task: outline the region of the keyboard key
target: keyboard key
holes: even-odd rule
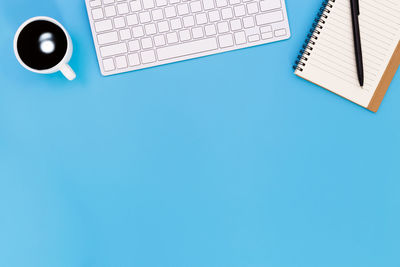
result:
[[[118,17],[114,19],[114,22],[115,28],[122,28],[126,26],[125,22],[124,17]]]
[[[130,29],[124,29],[119,32],[120,34],[121,40],[127,40],[132,38],[131,34]]]
[[[97,36],[99,44],[102,45],[112,43],[118,41],[118,36],[117,32],[110,32],[108,33],[100,34]]]
[[[127,53],[127,47],[125,43],[121,43],[117,44],[106,46],[101,47],[100,50],[102,57],[107,57],[119,54],[126,53]]]
[[[272,31],[270,32],[262,33],[261,35],[262,39],[265,39],[263,40],[268,39],[269,39],[273,37],[273,32]]]
[[[178,13],[180,16],[185,15],[189,13],[189,8],[188,4],[184,3],[185,4],[181,4],[177,6]]]
[[[250,42],[255,42],[260,40],[260,36],[257,34],[252,35],[248,36],[249,43]]]
[[[280,30],[275,30],[274,34],[275,34],[276,37],[285,36],[287,34],[286,29],[278,29]]]
[[[122,3],[117,5],[118,13],[119,14],[121,15],[129,13],[129,8],[127,3]]]
[[[242,29],[241,19],[240,21],[240,19],[236,19],[231,21],[230,20],[230,24],[232,31],[234,31]]]
[[[156,0],[156,5],[159,7],[166,6],[167,4],[167,0]]]
[[[228,5],[227,0],[216,0],[216,6],[220,8],[223,7],[227,6]]]
[[[198,12],[200,12],[202,9],[201,2],[199,1],[194,1],[196,2],[191,2],[190,4],[190,8],[193,13]]]
[[[277,9],[281,8],[281,0],[263,0],[261,1],[260,2],[260,7],[261,11],[268,11],[273,9]]]
[[[183,30],[179,32],[179,36],[181,41],[186,41],[191,39],[190,31],[186,29],[184,30]]]
[[[156,61],[155,52],[152,50],[149,51],[141,52],[141,57],[142,61],[144,64],[151,63]]]
[[[114,59],[106,59],[104,60],[103,61],[103,67],[105,71],[110,71],[115,70],[115,66],[113,60]]]
[[[103,0],[103,3],[107,5],[107,4],[111,4],[115,2],[115,0]]]
[[[133,37],[135,38],[142,37],[144,34],[143,26],[137,26],[132,28]]]
[[[141,41],[141,42],[143,49],[145,49],[153,47],[152,39],[147,37],[148,38],[143,38]]]
[[[202,27],[196,27],[192,29],[192,34],[194,39],[202,38],[204,35],[204,33]]]
[[[260,32],[263,33],[271,32],[272,30],[272,26],[269,25],[267,26],[260,27]]]
[[[143,5],[144,9],[149,9],[154,8],[155,5],[153,0],[143,0]]]
[[[244,32],[242,31],[240,32],[238,32],[234,33],[235,43],[238,45],[245,44],[246,42],[246,36]]]
[[[101,1],[99,0],[93,0],[95,1],[90,1],[90,6],[92,7],[96,7],[101,6]]]
[[[172,30],[176,30],[182,28],[182,23],[180,18],[175,18],[177,19],[173,19],[170,21],[171,27]]]
[[[112,25],[111,20],[106,20],[102,21],[99,21],[95,23],[95,28],[96,32],[100,32],[107,31],[112,29]]]
[[[192,16],[185,16],[187,17],[183,17],[183,23],[186,28],[189,27],[194,26],[195,22],[194,21],[194,17]]]
[[[178,37],[176,32],[171,32],[173,33],[169,33],[166,35],[167,39],[167,40],[169,44],[176,43],[178,42]]]
[[[164,18],[164,13],[163,15],[162,9],[156,9],[152,11],[152,14],[153,20],[160,20]]]
[[[133,40],[128,43],[129,49],[131,51],[135,51],[140,50],[140,45],[138,40]]]
[[[207,14],[209,15],[210,22],[215,22],[220,20],[221,18],[220,19],[220,14],[218,10],[213,10],[215,11],[211,11]]]
[[[120,57],[116,57],[115,60],[117,68],[120,69],[127,68],[128,66],[127,61],[125,56],[118,56]]]
[[[232,5],[239,4],[240,2],[240,0],[229,0],[229,3]]]
[[[281,10],[277,11],[263,14],[256,15],[256,19],[257,25],[261,25],[270,24],[276,22],[281,21],[285,18],[283,18],[283,14]]]
[[[96,9],[92,10],[92,16],[94,20],[102,19],[104,16],[103,9],[101,8]]]
[[[158,59],[163,60],[180,57],[199,53],[214,50],[218,48],[218,46],[215,38],[209,38],[207,39],[199,40],[171,46],[161,48],[157,49]]]
[[[171,18],[176,16],[176,12],[175,7],[171,6],[167,7],[166,7],[164,11],[165,11],[165,14],[166,18]]]
[[[205,31],[207,36],[215,35],[216,33],[216,29],[214,25],[209,25],[205,26]]]
[[[136,14],[131,14],[133,15],[130,15],[126,17],[127,23],[129,26],[136,25],[139,23],[138,18]]]
[[[146,11],[144,12],[139,13],[139,18],[141,23],[146,23],[151,21],[150,12]]]
[[[259,10],[257,2],[254,2],[247,4],[247,8],[248,14],[254,14],[259,12]]]
[[[134,13],[135,12],[142,10],[142,8],[141,1],[139,0],[135,0],[130,2],[131,9]]]
[[[244,16],[246,14],[245,7],[244,5],[238,5],[240,6],[235,6],[234,9],[235,16]]]
[[[114,6],[109,6],[105,7],[105,13],[107,17],[112,17],[116,15],[116,10]]]
[[[156,46],[161,46],[166,44],[166,43],[165,39],[163,35],[156,35],[158,36],[154,36],[154,42]]]
[[[233,44],[233,39],[232,34],[225,34],[227,35],[222,35],[218,37],[219,44],[221,48],[223,48],[233,46],[234,42]]]
[[[152,35],[156,33],[157,32],[155,24],[149,24],[145,25],[145,31],[146,35]]]
[[[159,22],[157,25],[160,33],[167,32],[169,31],[169,25],[167,21],[161,21],[163,22]]]
[[[243,22],[244,28],[251,28],[255,26],[253,17],[245,17],[244,19],[243,17]]]
[[[196,20],[197,24],[202,25],[202,24],[206,24],[207,22],[207,18],[206,14],[202,13],[200,13],[196,15]]]
[[[205,10],[209,10],[214,8],[215,7],[214,2],[213,0],[203,0],[204,11]]]
[[[140,65],[140,62],[139,55],[136,53],[132,54],[129,54],[128,57],[128,61],[130,66],[135,66]]]
[[[229,29],[228,22],[224,21],[223,22],[217,23],[218,32],[221,33],[225,33],[229,31]]]
[[[231,8],[225,8],[221,10],[222,17],[224,20],[229,19],[233,17],[233,13]]]

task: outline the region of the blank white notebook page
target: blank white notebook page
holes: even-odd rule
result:
[[[302,71],[296,70],[296,75],[310,81],[365,107],[369,104],[378,85],[395,50],[400,38],[400,0],[360,0],[360,25],[364,65],[364,74],[365,80],[363,88],[359,84],[355,59],[351,13],[350,0],[336,0],[335,2],[331,2],[332,6],[331,11],[326,18],[315,45],[313,47]]]

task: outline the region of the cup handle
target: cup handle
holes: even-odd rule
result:
[[[71,81],[75,79],[76,77],[76,75],[72,68],[67,64],[63,65],[60,69],[60,70],[65,77],[69,80]]]

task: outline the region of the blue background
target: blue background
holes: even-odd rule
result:
[[[33,1],[0,0],[0,250],[0,267],[23,266],[59,267],[68,266],[205,266],[342,267],[399,266],[400,232],[400,74],[396,76],[377,115],[368,111],[293,75],[291,66],[320,5],[320,0],[287,0],[292,36],[291,40],[105,78],[100,75],[83,0]],[[12,52],[13,35],[21,22],[33,15],[48,15],[60,20],[71,33],[75,49],[71,64],[78,74],[77,81],[69,82],[59,74],[43,76],[28,72],[19,65]]]

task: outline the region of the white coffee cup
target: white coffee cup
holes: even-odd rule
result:
[[[54,19],[49,17],[39,16],[27,20],[20,26],[15,35],[14,42],[14,52],[20,64],[25,68],[33,72],[43,74],[48,74],[60,71],[69,80],[73,80],[76,78],[76,74],[68,64],[71,58],[73,50],[72,41],[68,33],[60,23]]]

